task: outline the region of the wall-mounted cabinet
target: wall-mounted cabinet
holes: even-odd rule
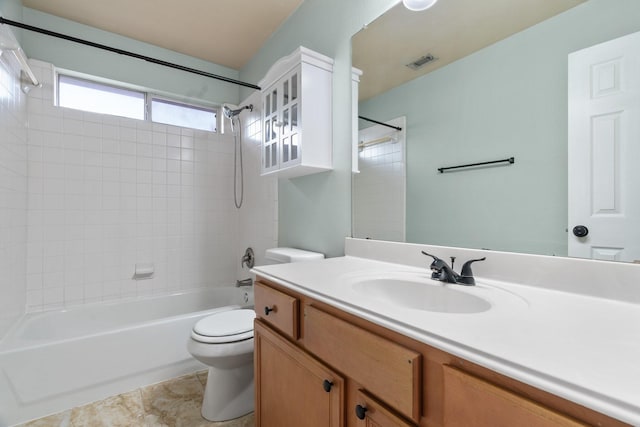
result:
[[[332,169],[332,82],[333,60],[301,46],[291,54],[275,63],[264,78],[259,83],[262,88],[262,121],[263,131],[261,175],[276,173],[280,176],[290,178],[325,171]]]

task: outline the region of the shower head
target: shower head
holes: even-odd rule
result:
[[[224,116],[230,119],[240,114],[244,109],[249,109],[251,112],[253,109],[253,105],[251,104],[234,110],[229,106],[225,104],[222,108]]]

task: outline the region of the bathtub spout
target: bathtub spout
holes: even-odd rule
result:
[[[236,282],[236,287],[251,286],[253,285],[253,281],[252,278],[246,278],[248,279],[238,280]]]

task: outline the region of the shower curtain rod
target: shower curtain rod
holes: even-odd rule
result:
[[[394,129],[398,131],[402,131],[402,128],[397,126],[390,125],[386,123],[382,122],[372,119],[362,116],[358,116],[358,118],[366,121],[378,124],[384,126]]]
[[[259,86],[249,83],[218,75],[184,66],[131,52],[105,45],[66,35],[41,28],[25,24],[0,17],[0,23],[39,33],[77,43],[104,50],[142,60],[159,65],[203,76],[246,87],[258,90],[262,89]]]

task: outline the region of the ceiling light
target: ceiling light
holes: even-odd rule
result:
[[[403,3],[406,8],[412,11],[420,11],[425,10],[429,8],[435,4],[438,0],[403,0]]]

